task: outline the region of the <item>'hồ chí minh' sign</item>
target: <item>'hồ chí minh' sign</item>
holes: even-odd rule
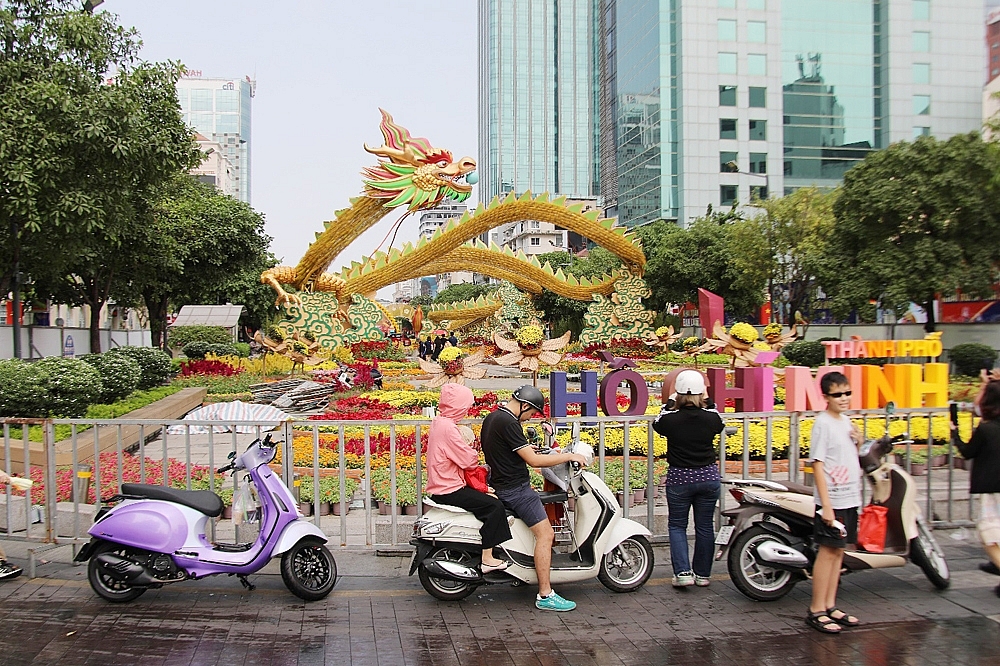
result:
[[[820,387],[821,377],[831,372],[840,372],[846,376],[852,388],[849,409],[879,409],[891,401],[900,407],[942,407],[948,405],[948,365],[944,363],[899,363],[882,366],[873,365],[838,365],[822,366],[816,370],[802,366],[785,367],[785,411],[823,410],[827,406]],[[626,359],[614,359],[609,373],[598,383],[597,372],[585,371],[581,373],[580,391],[567,391],[566,372],[554,372],[550,374],[551,413],[554,418],[566,417],[568,404],[580,404],[582,416],[597,416],[598,409],[608,416],[637,416],[643,414],[647,405],[649,392],[644,380],[633,368],[634,364]],[[737,412],[770,412],[775,410],[774,399],[775,377],[773,367],[735,368],[730,386],[726,368],[707,368],[708,393],[720,408],[730,400]],[[623,411],[617,404],[617,388],[624,383],[629,387],[632,398],[629,407]]]

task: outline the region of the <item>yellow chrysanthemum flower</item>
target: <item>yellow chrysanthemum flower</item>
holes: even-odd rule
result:
[[[521,327],[516,333],[515,337],[518,343],[524,346],[533,346],[539,344],[544,338],[544,334],[541,328],[533,325]]]
[[[460,348],[456,347],[444,347],[439,354],[438,361],[444,363],[453,361],[465,355],[465,351]]]
[[[729,332],[729,335],[741,341],[749,344],[757,340],[759,335],[756,329],[750,324],[742,322],[738,322],[732,326]]]

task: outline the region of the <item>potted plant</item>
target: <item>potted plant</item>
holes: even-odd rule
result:
[[[223,519],[232,519],[233,488],[230,486],[226,486],[217,489],[216,492],[223,501],[224,507],[221,517]]]
[[[932,467],[939,467],[946,466],[950,445],[934,445],[931,450],[931,458],[930,463]]]
[[[328,505],[331,513],[334,515],[341,515],[341,506],[340,483],[339,476],[329,476],[321,479],[320,484],[320,500]],[[356,480],[349,477],[345,479],[345,490],[344,501],[348,510],[358,484]]]
[[[623,463],[619,458],[612,460],[606,460],[605,465],[605,472],[604,479],[605,483],[615,495],[620,505],[624,507],[627,500],[629,508],[634,504],[634,497],[631,493],[627,498],[624,495],[624,478]]]
[[[911,450],[910,459],[910,474],[914,476],[921,476],[927,474],[928,457],[926,449],[916,449]]]
[[[642,459],[630,458],[629,465],[629,483],[635,503],[640,503],[646,500],[647,487],[648,481],[648,469],[647,462]]]
[[[303,476],[300,481],[300,503],[299,507],[304,516],[312,515],[315,504],[316,496],[314,490],[314,485],[312,476]],[[321,495],[318,505],[319,516],[329,515],[329,505],[323,500]],[[322,494],[323,482],[321,478],[320,485],[320,490]]]

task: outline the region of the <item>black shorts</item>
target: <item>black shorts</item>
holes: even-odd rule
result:
[[[816,544],[835,548],[844,549],[848,543],[853,544],[857,543],[858,519],[858,511],[857,507],[845,509],[834,509],[835,518],[845,525],[846,536],[841,536],[840,531],[822,521],[822,508],[817,505],[814,518],[814,540]]]
[[[516,514],[529,528],[548,519],[545,509],[537,492],[531,486],[529,481],[520,485],[507,488],[496,488],[495,491],[497,496],[505,506]]]

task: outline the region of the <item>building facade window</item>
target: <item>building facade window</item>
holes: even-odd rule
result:
[[[930,115],[930,95],[913,95],[913,111],[914,115]]]
[[[762,174],[767,174],[767,153],[756,153],[752,152],[749,154],[750,160],[749,169],[751,173]]]
[[[913,126],[913,137],[914,139],[925,136],[930,136],[930,127],[922,126]]]
[[[762,21],[747,21],[747,38],[749,42],[756,43],[766,43],[766,23]]]
[[[720,85],[719,88],[719,106],[729,106],[733,107],[737,106],[737,90],[736,86]]]
[[[749,106],[752,108],[766,108],[766,87],[749,87]]]
[[[930,33],[926,31],[914,31],[912,35],[912,51],[922,53],[930,52]]]
[[[749,139],[762,141],[766,140],[766,120],[750,120],[748,124],[749,130]]]
[[[765,54],[750,54],[747,57],[748,73],[753,76],[766,76],[767,72],[767,59]]]
[[[719,156],[721,173],[727,173],[738,172],[738,153],[733,151],[720,151]]]
[[[737,37],[737,23],[735,20],[727,19],[719,19],[717,23],[718,27],[718,41],[736,41]]]
[[[540,244],[540,240],[542,240],[538,237],[531,237],[530,240],[530,245],[533,246],[539,246]]]
[[[718,0],[718,6],[721,8],[736,8],[736,0]]]
[[[766,0],[747,0],[747,8],[751,10],[766,10]]]
[[[737,119],[732,119],[723,118],[719,120],[720,126],[720,139],[737,139]]]
[[[930,84],[930,63],[913,63],[913,82],[916,84]]]
[[[766,200],[768,197],[767,191],[767,187],[763,185],[750,185],[750,197],[751,201],[756,200]]]
[[[720,206],[730,206],[737,202],[738,189],[736,185],[720,185]]]
[[[737,54],[728,52],[718,52],[718,66],[720,74],[737,74]]]
[[[929,0],[912,0],[912,18],[915,20],[930,20],[930,4]]]

